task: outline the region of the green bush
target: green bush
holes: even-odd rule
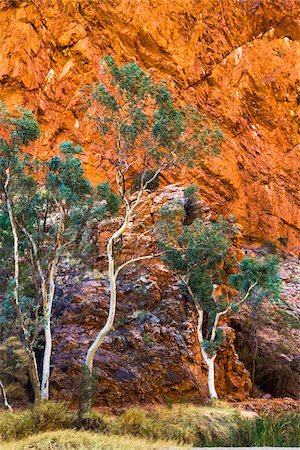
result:
[[[3,413],[0,417],[0,435],[3,440],[9,440],[20,439],[31,435],[36,432],[34,422],[30,411],[26,411],[26,412],[18,414],[17,413],[7,412]]]
[[[154,439],[173,440],[179,443],[194,445],[207,445],[213,442],[217,438],[224,443],[230,440],[232,431],[234,430],[238,431],[244,422],[248,423],[253,421],[243,419],[243,413],[235,409],[222,405],[215,408],[207,407],[198,407],[190,405],[173,405],[172,408],[155,408],[149,411],[142,410],[137,408],[128,410],[114,420],[112,431],[117,434],[125,433],[142,437],[146,436]]]

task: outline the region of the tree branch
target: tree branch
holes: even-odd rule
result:
[[[115,277],[116,279],[120,271],[124,269],[125,267],[138,261],[146,260],[147,259],[151,259],[156,257],[161,256],[162,253],[157,253],[159,254],[152,254],[150,255],[133,258],[132,259],[127,261],[117,268],[115,272]]]
[[[4,403],[5,407],[9,409],[12,413],[13,412],[13,408],[12,407],[9,403],[7,399],[6,392],[3,384],[1,380],[0,381],[0,388],[1,388],[4,401]]]

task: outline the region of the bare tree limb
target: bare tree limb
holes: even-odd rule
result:
[[[157,253],[159,254],[152,254],[150,255],[133,258],[127,261],[118,267],[115,272],[115,277],[117,277],[120,271],[126,267],[127,266],[139,261],[150,259],[160,256],[161,256],[162,253]]]
[[[4,401],[4,404],[6,408],[7,408],[12,412],[13,412],[13,408],[12,407],[9,403],[7,399],[7,397],[5,389],[3,384],[1,380],[0,381],[0,388],[1,388]]]

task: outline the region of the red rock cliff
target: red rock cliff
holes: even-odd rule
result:
[[[93,137],[88,129],[78,105],[80,87],[96,79],[101,54],[115,53],[120,62],[134,59],[155,76],[168,78],[177,96],[194,102],[212,118],[217,119],[226,136],[221,158],[216,158],[199,173],[183,173],[179,176],[187,182],[196,181],[201,188],[203,198],[214,208],[224,213],[231,210],[244,228],[244,233],[253,239],[287,237],[290,250],[299,251],[297,236],[300,226],[299,172],[300,78],[299,18],[300,2],[295,0],[225,0],[221,2],[189,0],[53,0],[13,1],[1,0],[0,6],[0,99],[10,104],[22,104],[34,110],[45,134],[35,150],[41,157],[56,151],[57,144],[67,138],[84,145],[86,170],[92,181],[102,180],[107,169],[107,162],[103,159],[99,168],[99,156],[93,144]]]

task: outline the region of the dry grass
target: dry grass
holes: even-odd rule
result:
[[[218,403],[214,406],[199,407],[192,405],[176,405],[171,408],[161,407],[156,407],[150,410],[135,408],[127,410],[119,416],[115,416],[94,411],[82,424],[82,428],[92,437],[91,432],[95,432],[103,440],[105,435],[108,440],[117,443],[119,438],[123,442],[124,436],[130,435],[139,439],[153,440],[151,445],[156,445],[160,441],[173,441],[178,445],[209,446],[217,442],[220,446],[223,442],[227,445],[237,443],[241,446],[249,436],[248,430],[253,423],[243,411],[233,408],[223,403]],[[2,441],[10,443],[8,448],[12,448],[12,441],[20,440],[26,438],[35,439],[34,434],[40,440],[40,433],[56,431],[62,432],[59,437],[82,436],[73,431],[76,421],[76,413],[69,411],[66,403],[47,402],[42,404],[40,408],[17,413],[3,412],[0,416],[0,434]],[[80,448],[80,442],[77,447],[67,447],[68,443],[62,444],[67,446],[57,448]],[[44,441],[38,441],[41,446]],[[145,448],[157,448],[155,447],[141,447]]]
[[[124,436],[110,436],[97,433],[93,433],[85,431],[63,430],[59,431],[42,433],[32,436],[20,441],[15,441],[0,445],[1,450],[88,450],[94,450],[98,449],[105,450],[135,450],[174,449],[188,449],[189,447],[183,446],[179,446],[175,443],[170,441],[163,441],[151,442],[150,440],[122,435]]]
[[[209,444],[217,439],[224,442],[229,441],[232,434],[239,431],[243,423],[257,416],[232,408],[225,404],[219,404],[214,407],[199,407],[191,405],[176,405],[171,408],[159,407],[149,411],[145,411],[141,409],[131,409],[125,412],[112,423],[111,430],[114,434],[120,434],[125,433],[155,439],[170,439],[180,443],[194,445],[199,444]]]

